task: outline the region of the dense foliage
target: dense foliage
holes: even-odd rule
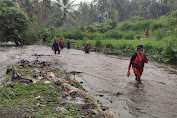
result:
[[[74,39],[70,41],[73,43],[73,48],[79,49],[83,49],[85,42],[89,41],[92,48],[91,50],[93,51],[97,51],[102,52],[106,54],[123,55],[132,55],[136,50],[136,46],[139,44],[143,44],[145,48],[145,51],[150,55],[149,57],[154,60],[162,62],[165,62],[176,63],[177,55],[177,30],[176,26],[177,26],[176,22],[172,22],[172,21],[176,21],[177,17],[176,18],[177,11],[175,11],[170,14],[170,15],[165,17],[163,16],[159,19],[154,19],[148,20],[142,17],[137,17],[139,16],[134,17],[123,22],[117,23],[115,27],[111,29],[111,25],[106,21],[103,23],[96,23],[86,26],[82,27],[79,29],[55,29],[55,32],[56,31],[54,35],[59,38],[61,37],[65,39]],[[50,44],[53,40],[53,35],[48,34],[48,40],[47,44]],[[147,38],[145,35],[145,29],[149,29],[149,35]]]
[[[54,37],[68,39],[72,39],[77,40],[76,45],[79,40],[86,41],[93,40],[95,49],[92,49],[96,51],[101,51],[100,48],[104,47],[112,49],[119,47],[122,47],[119,49],[126,49],[125,53],[134,51],[135,48],[139,41],[149,40],[148,44],[145,47],[147,51],[156,55],[156,60],[164,62],[175,62],[176,58],[176,50],[177,10],[177,0],[131,0],[95,0],[89,3],[83,2],[77,4],[70,0],[58,0],[54,1],[50,0],[11,0],[13,1],[5,0],[0,0],[0,24],[1,28],[0,33],[2,37],[0,39],[1,42],[13,41],[17,43],[25,44],[30,44],[37,41],[38,39],[42,39],[46,44],[50,44],[53,40]],[[150,34],[148,38],[145,37],[145,29],[148,29]],[[153,42],[159,44],[163,43],[163,45],[158,45],[154,46]],[[119,45],[112,44],[112,39],[115,44],[119,43],[123,45]],[[110,54],[121,54],[119,53],[113,53],[109,51]],[[129,44],[125,42],[131,42],[136,44]],[[108,42],[105,45],[105,40]],[[123,44],[119,41],[124,42]]]
[[[12,3],[14,2],[6,1],[0,1],[1,6],[0,9],[0,23],[1,31],[0,29],[1,34],[1,38],[0,41],[5,41],[5,42],[10,41],[14,41],[17,45],[18,43],[23,44],[25,40],[23,39],[28,25],[28,18],[25,13],[21,10],[15,7],[16,6]]]

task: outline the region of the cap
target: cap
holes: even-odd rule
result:
[[[143,48],[143,45],[138,45],[137,48],[138,51],[140,49]]]

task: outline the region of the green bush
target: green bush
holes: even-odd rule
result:
[[[40,36],[40,32],[38,31],[40,31],[40,27],[36,27],[38,26],[37,23],[38,22],[35,22],[31,23],[28,27],[26,32],[25,33],[25,39],[24,39],[26,44],[32,44],[36,42],[38,39],[39,41]]]
[[[134,34],[135,36],[134,32],[130,31],[128,32],[126,32],[123,37],[123,39],[132,40],[134,39]]]
[[[162,40],[166,35],[165,36],[166,32],[165,30],[161,28],[161,29],[156,30],[155,33],[155,39],[158,40]]]
[[[168,62],[177,64],[177,60],[176,62],[177,58],[177,37],[172,36],[168,36],[170,37],[167,37],[168,41],[164,48],[162,52],[163,57],[162,60],[164,62]]]
[[[105,33],[105,38],[119,39],[122,39],[124,35],[124,32],[120,31],[112,30]]]
[[[11,41],[16,43],[17,44],[24,44],[25,40],[24,41],[25,33],[26,29],[27,31],[29,20],[27,16],[23,11],[18,8],[16,8],[12,1],[6,0],[3,1],[2,3],[0,0],[0,25],[2,30],[1,31],[1,38],[0,40],[3,42]]]
[[[158,29],[162,28],[166,28],[166,27],[162,21],[154,20],[152,21],[154,22],[152,22],[150,27],[152,31],[153,32],[154,32]]]
[[[79,40],[83,39],[84,36],[82,32],[78,30],[68,30],[70,31],[62,32],[63,37],[64,37],[68,39],[73,39],[77,40],[81,39]]]
[[[118,25],[120,30],[125,31],[127,31],[131,29],[132,25],[132,23],[127,21],[123,22]]]
[[[106,43],[106,48],[108,48],[113,49],[114,47],[112,43],[113,42],[110,42]]]

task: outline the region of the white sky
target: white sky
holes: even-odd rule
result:
[[[85,2],[83,1],[87,2],[90,2],[94,0],[75,0],[75,4],[77,4],[81,2]],[[54,1],[56,0],[51,0]],[[74,0],[69,0],[72,1]]]
[[[94,0],[76,0],[75,2],[76,4],[82,2],[86,1],[84,2],[90,2]]]

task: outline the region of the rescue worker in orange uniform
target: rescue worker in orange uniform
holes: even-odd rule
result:
[[[67,49],[70,49],[70,42],[68,38],[67,41]]]
[[[131,66],[132,66],[134,73],[136,77],[135,80],[137,80],[140,84],[141,82],[141,76],[143,72],[144,64],[144,63],[148,63],[148,61],[146,55],[143,51],[143,45],[138,45],[137,48],[137,52],[134,54],[133,55],[131,58],[128,68],[127,76],[129,77],[130,73],[130,70]]]
[[[146,29],[145,32],[145,36],[148,37],[149,36],[148,29]]]
[[[64,45],[62,38],[59,40],[59,45],[61,49],[65,46]]]
[[[86,42],[85,49],[84,47],[85,53],[89,53],[90,49],[89,42]]]

